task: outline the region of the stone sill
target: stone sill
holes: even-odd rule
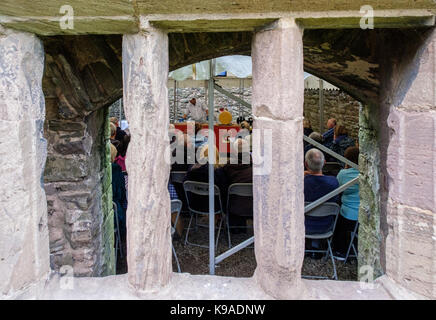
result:
[[[64,300],[85,300],[89,299],[102,300],[135,300],[139,299],[152,300],[271,300],[275,299],[264,292],[257,284],[254,278],[238,278],[203,275],[191,275],[187,273],[173,273],[172,278],[169,285],[156,291],[140,292],[135,291],[129,286],[127,274],[96,278],[60,278],[58,274],[52,273],[50,278],[37,295],[35,290],[29,290],[25,293],[14,297],[19,299]],[[361,287],[361,282],[322,280],[302,280],[307,290],[298,297],[303,300],[377,300],[410,299],[427,299],[415,294],[399,286],[385,275],[375,280],[373,289]],[[73,280],[73,288],[68,289],[69,280]],[[62,284],[65,289],[61,289]]]

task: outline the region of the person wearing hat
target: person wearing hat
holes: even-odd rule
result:
[[[192,98],[189,102],[189,104],[187,108],[187,111],[182,118],[187,119],[188,115],[190,115],[191,119],[197,122],[205,122],[208,111],[206,107],[202,104],[201,103],[197,103],[196,98]]]

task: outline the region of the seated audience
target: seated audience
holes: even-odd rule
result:
[[[195,158],[196,150],[192,141],[189,139],[187,134],[177,135],[177,140],[173,150],[172,155],[174,162],[171,166],[171,171],[188,171],[191,166],[196,163]],[[180,156],[179,152],[183,152],[183,157]]]
[[[190,181],[203,182],[208,183],[209,179],[209,172],[208,155],[209,149],[207,144],[201,148],[199,162],[191,167],[188,171],[183,181]],[[214,184],[217,185],[220,191],[221,199],[224,208],[221,209],[225,210],[226,206],[226,193],[228,185],[226,177],[222,167],[219,163],[219,154],[217,149],[215,146],[214,176]],[[209,209],[209,201],[207,196],[200,196],[192,194],[189,195],[189,199],[191,208],[201,211],[207,212]],[[215,210],[219,209],[218,197],[215,197]]]
[[[110,120],[110,122],[114,124],[116,127],[116,134],[115,139],[119,141],[122,141],[123,138],[126,134],[126,132],[119,127],[119,125],[118,118],[114,117],[111,117]]]
[[[120,166],[125,174],[126,171],[126,167],[125,162],[127,149],[130,142],[130,136],[125,134],[117,149],[118,150],[118,154],[116,158],[115,157],[115,162],[120,165]]]
[[[308,137],[312,139],[321,144],[323,143],[323,139],[322,135],[318,132],[312,132]],[[310,149],[314,148],[318,149],[317,147],[313,146],[314,145],[308,143],[305,147],[304,150],[304,156]]]
[[[355,146],[355,142],[352,138],[348,136],[348,133],[344,125],[336,125],[334,129],[334,135],[333,142],[331,146],[331,150],[341,155],[342,156],[344,155],[345,151],[348,147]],[[337,160],[332,160],[335,161],[339,161]]]
[[[232,153],[231,156],[230,162],[223,167],[224,172],[229,186],[235,183],[252,183],[253,179],[253,173],[251,157],[249,151],[249,143],[244,139],[238,138],[233,145],[234,150],[238,153]],[[253,215],[253,201],[243,197],[232,195],[232,206],[229,206],[229,220],[230,226],[246,226],[246,222],[247,218],[252,219]],[[245,232],[246,228],[230,228],[231,232],[236,234],[237,233]]]
[[[304,198],[305,202],[313,202],[339,187],[339,184],[336,178],[331,176],[324,176],[322,171],[325,161],[324,154],[318,149],[313,148],[307,152],[305,158],[305,165],[307,169],[305,172],[304,183]],[[315,217],[305,216],[305,226],[306,234],[314,234],[328,232],[334,221],[334,216],[320,217]],[[319,248],[319,241],[312,240],[312,248],[317,249]],[[327,202],[339,202],[339,197],[335,196]],[[319,254],[312,257],[320,258]]]
[[[304,132],[302,133],[306,136],[309,136],[313,131],[312,127],[311,126],[310,120],[308,119],[304,119],[303,122],[303,128]]]
[[[324,146],[328,147],[326,148],[331,148],[332,142],[333,144],[334,129],[337,123],[336,119],[332,118],[327,121],[327,131],[323,133],[323,140]]]
[[[121,168],[118,164],[114,162],[117,152],[116,148],[111,143],[111,151],[112,173],[112,198],[114,203],[116,204],[118,217],[118,221],[120,228],[120,233],[123,240],[126,233],[126,210],[127,196],[126,192],[124,175],[122,172]]]
[[[195,122],[195,135],[193,138],[193,143],[196,149],[200,148],[203,145],[208,142],[208,138],[201,133],[201,131],[203,128],[200,122]]]
[[[116,126],[112,123],[110,123],[110,140],[111,144],[113,144],[117,148],[120,143],[121,142],[115,139],[116,133]]]
[[[357,183],[343,191],[341,199],[341,207],[336,226],[335,233],[333,237],[333,245],[334,255],[339,259],[344,259],[350,240],[350,232],[354,231],[355,224],[358,219],[358,213],[360,204],[359,191],[359,184]],[[349,165],[345,165],[345,168],[340,171],[337,177],[340,186],[359,176],[359,171]],[[358,165],[359,151],[359,147],[348,147],[344,153],[344,157]],[[355,245],[357,251],[357,244],[356,246]]]

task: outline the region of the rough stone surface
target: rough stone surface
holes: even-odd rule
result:
[[[385,253],[381,248],[382,242],[382,233],[380,228],[381,218],[381,201],[380,192],[381,188],[380,173],[380,149],[379,108],[375,105],[364,105],[360,110],[359,127],[359,140],[360,148],[359,169],[360,173],[359,180],[360,204],[359,215],[359,240],[358,244],[359,258],[359,267],[368,266],[372,267],[374,275],[377,277],[385,273],[380,263],[381,259],[380,255]]]
[[[132,290],[128,283],[128,275],[121,275],[97,278],[84,278],[66,279],[55,274],[47,284],[44,291],[38,296],[31,298],[46,299],[64,299],[68,300],[87,299],[103,299],[114,300],[137,299],[184,300],[188,297],[193,300],[274,300],[272,296],[266,294],[253,278],[244,278],[222,277],[203,275],[192,275],[185,273],[179,274],[173,273],[169,285],[158,292],[150,292],[139,294]],[[303,291],[296,289],[291,298],[297,299],[328,300],[380,300],[403,299],[421,299],[424,298],[413,294],[384,277],[375,280],[373,287],[366,287],[359,282],[341,281],[330,281],[302,280],[307,290]],[[62,283],[67,283],[71,280],[74,282],[73,287],[69,289],[62,288]]]
[[[304,253],[304,206],[303,191],[302,130],[304,89],[302,33],[292,20],[282,20],[276,29],[257,32],[254,38],[252,51],[253,61],[253,100],[254,128],[262,134],[270,132],[271,141],[267,138],[258,145],[255,140],[253,147],[253,162],[260,163],[260,155],[257,150],[267,150],[271,147],[271,161],[265,165],[271,170],[258,176],[254,171],[253,184],[253,199],[255,238],[255,252],[257,265],[255,277],[261,287],[269,294],[277,298],[288,298],[304,289],[301,280],[301,271]]]
[[[434,76],[436,63],[436,32],[428,29],[425,35],[406,48],[399,49],[395,37],[385,42],[384,52],[395,52],[387,56],[382,64],[386,78],[381,93],[381,118],[382,146],[381,151],[383,186],[381,195],[382,213],[383,218],[381,226],[385,256],[382,257],[387,275],[394,281],[402,286],[419,294],[431,298],[436,297],[435,258],[436,239],[435,232],[436,199],[435,194],[436,170],[434,160],[436,156],[436,124],[436,102],[435,98],[436,84]]]
[[[165,160],[165,154],[169,153],[168,142],[168,127],[169,123],[167,87],[168,67],[168,38],[167,33],[151,28],[146,30],[141,34],[124,36],[123,43],[124,106],[132,138],[127,153],[126,166],[129,171],[129,206],[127,212],[129,283],[138,290],[152,290],[167,285],[170,279],[171,271],[170,202],[167,186],[170,166]]]
[[[71,37],[67,43],[60,44],[58,39],[44,39],[47,48],[43,88],[47,106],[44,133],[48,143],[48,155],[44,176],[45,188],[47,192],[48,216],[50,241],[51,267],[56,271],[65,265],[72,266],[75,276],[95,276],[114,274],[113,226],[112,193],[110,183],[111,171],[108,146],[109,141],[108,112],[105,106],[111,102],[111,96],[121,94],[121,67],[117,68],[114,62],[118,59],[116,55],[107,53],[102,58],[98,53],[111,47],[108,41],[101,39]],[[113,73],[106,66],[110,64],[114,66]],[[71,50],[67,55],[66,47]],[[79,52],[79,44],[83,44]]]
[[[49,271],[49,255],[46,200],[44,190],[41,183],[46,154],[46,142],[42,135],[45,110],[42,88],[42,80],[44,61],[44,55],[42,43],[33,35],[0,29],[0,162],[2,182],[0,189],[1,216],[0,225],[0,297],[12,297],[19,294],[20,290],[34,285],[46,277]]]

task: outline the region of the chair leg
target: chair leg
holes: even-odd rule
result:
[[[188,235],[190,230],[191,222],[192,224],[193,214],[191,213],[190,221],[189,222],[185,237],[185,244],[184,242],[185,246],[186,246],[188,242]]]
[[[355,232],[353,232],[355,231],[351,232],[351,238],[347,251],[344,262],[344,266],[345,265],[349,257],[349,255],[351,248],[352,248],[355,236]],[[356,251],[355,252],[356,254]]]
[[[217,235],[215,247],[215,250],[217,250],[217,249],[219,238],[220,233],[223,220],[221,217],[220,222]]]
[[[174,246],[172,244],[172,249],[176,262],[178,270],[178,273],[181,273],[181,270],[179,262],[177,256]]]
[[[332,252],[331,245],[331,240],[329,239],[327,240],[328,244],[328,254],[330,254],[333,267],[333,277],[336,281],[338,279],[337,277],[337,273],[336,269],[335,260]]]
[[[231,241],[230,231],[229,220],[229,216],[230,215],[226,214],[226,226],[228,238],[228,240],[229,250],[232,246]]]

